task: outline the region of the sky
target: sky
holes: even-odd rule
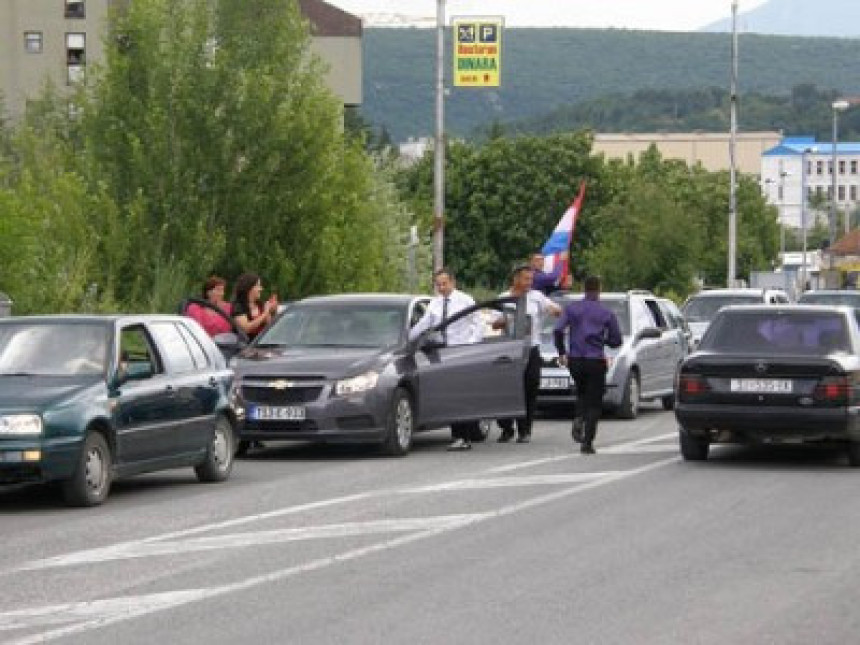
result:
[[[731,16],[731,0],[446,0],[446,14],[448,18],[455,16],[504,16],[506,26],[541,26],[603,28],[607,27],[672,31],[694,31],[717,20]],[[437,0],[325,0],[329,3],[365,18],[365,25],[369,26],[390,21],[389,16],[409,16],[417,24],[432,26],[435,22]],[[739,0],[739,12],[743,13],[764,4],[768,0]]]

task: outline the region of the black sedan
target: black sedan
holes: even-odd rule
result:
[[[0,320],[0,483],[59,482],[68,503],[89,507],[104,502],[115,478],[170,468],[193,467],[201,481],[223,481],[231,474],[234,442],[228,397],[232,376],[216,346],[193,320],[174,316],[57,316],[53,317],[19,317]]]
[[[678,374],[676,417],[679,423],[680,446],[683,457],[688,460],[703,460],[708,457],[710,445],[716,443],[766,444],[815,442],[840,444],[846,447],[851,466],[860,466],[860,333],[854,308],[817,305],[764,306],[733,306],[721,310],[704,336],[698,350],[684,361]]]
[[[447,320],[446,326],[468,315],[480,316],[485,308],[499,307],[511,321],[506,334],[485,337],[482,342],[445,346],[437,330],[429,330],[416,341],[408,341],[409,328],[421,318],[430,299],[416,295],[354,294],[309,298],[289,305],[280,317],[251,345],[230,361],[236,373],[232,401],[242,442],[278,439],[338,443],[369,443],[378,445],[389,455],[404,455],[410,450],[414,432],[462,422],[478,423],[481,419],[523,416],[524,412],[523,372],[527,354],[525,312],[517,303],[497,301],[479,304]]]

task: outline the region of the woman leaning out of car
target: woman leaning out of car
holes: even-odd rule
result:
[[[232,315],[235,322],[250,339],[254,339],[271,321],[278,309],[278,300],[274,293],[264,304],[260,300],[262,286],[260,277],[252,273],[243,273],[237,280],[235,286],[235,294],[232,305]]]
[[[212,308],[200,304],[192,303],[186,309],[186,315],[197,321],[209,335],[213,337],[221,334],[233,332],[230,322],[232,311],[232,306],[224,300],[226,285],[226,280],[214,275],[205,280],[202,289],[203,298]],[[224,313],[220,315],[214,308]]]

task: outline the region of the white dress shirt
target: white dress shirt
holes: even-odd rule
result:
[[[473,306],[475,302],[473,298],[465,293],[454,289],[447,298],[447,308],[445,302],[446,298],[441,295],[436,295],[431,299],[423,316],[411,329],[409,335],[410,340],[414,340],[423,332],[438,325],[443,321],[443,317],[450,318],[466,308]],[[444,331],[444,338],[447,345],[460,345],[480,342],[483,338],[483,325],[478,311],[461,319],[447,327]]]
[[[541,292],[533,289],[526,293],[526,314],[531,319],[530,342],[531,346],[538,347],[541,345],[541,334],[544,322],[545,316],[554,309],[555,303]],[[509,290],[499,295],[502,297],[508,297],[512,295]],[[499,314],[499,319],[503,314]]]

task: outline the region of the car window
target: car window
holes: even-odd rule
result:
[[[825,293],[807,292],[802,295],[798,301],[801,304],[845,305],[857,308],[860,307],[860,293],[853,292],[837,293]]]
[[[151,324],[150,328],[157,344],[163,352],[163,359],[170,371],[174,373],[185,373],[195,371],[196,367],[195,362],[188,345],[174,323],[169,322]]]
[[[669,325],[660,308],[657,301],[648,299],[644,301],[656,323],[657,327],[663,330],[669,329]]]
[[[678,318],[674,314],[667,303],[660,301],[657,304],[664,319],[669,329],[676,329],[682,326],[680,325]]]
[[[651,311],[643,301],[637,299],[631,301],[633,324],[633,330],[637,332],[645,328],[658,326]]]
[[[410,318],[410,328],[417,324],[423,316],[427,309],[428,303],[427,301],[416,301],[413,307],[412,312]]]
[[[187,345],[191,353],[195,364],[198,369],[205,369],[210,367],[210,363],[209,358],[195,334],[183,324],[176,324]]]
[[[723,312],[716,318],[703,339],[701,349],[708,351],[720,351],[772,355],[815,355],[851,351],[846,317],[836,312],[813,312],[793,311],[789,313],[781,312]]]
[[[349,303],[296,305],[288,309],[259,339],[259,343],[300,347],[324,346],[329,347],[386,347],[402,342],[405,326],[406,306],[399,304]]]
[[[683,312],[688,322],[711,322],[719,310],[726,306],[741,304],[761,304],[761,294],[726,294],[728,295],[691,297],[685,305]]]
[[[120,336],[120,367],[124,373],[135,375],[139,378],[142,375],[154,375],[162,372],[159,358],[153,347],[146,331],[142,325],[132,325],[121,329]]]
[[[35,375],[78,376],[104,374],[106,369],[108,328],[101,324],[44,323],[34,324],[21,321],[0,325],[0,375],[19,374]]]
[[[615,314],[622,335],[626,336],[630,335],[630,310],[627,298],[612,297],[606,298],[601,296],[600,303]],[[551,344],[553,330],[558,319],[551,316],[545,316],[543,321],[542,338],[543,342]],[[566,297],[552,298],[563,310],[570,303],[582,299],[582,295],[571,297]]]

